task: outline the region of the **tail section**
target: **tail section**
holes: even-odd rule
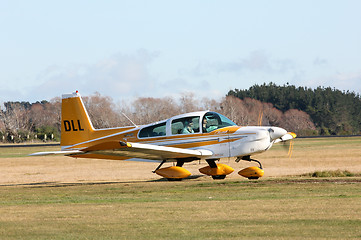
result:
[[[91,139],[92,134],[94,131],[94,129],[79,93],[77,92],[70,94],[64,94],[62,97],[61,136],[61,146],[64,147],[73,145]]]

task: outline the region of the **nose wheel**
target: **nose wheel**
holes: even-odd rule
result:
[[[259,160],[252,159],[251,160],[250,155],[246,156],[240,157],[236,157],[238,158],[235,160],[237,163],[241,160],[252,162],[253,161],[258,163],[259,164],[259,168],[262,169],[263,169],[262,166],[261,162],[257,161]]]
[[[262,168],[262,164],[257,160],[249,158],[251,157],[249,156],[245,156],[241,157],[238,157],[235,162],[239,162],[240,160],[251,161],[257,162],[259,164],[259,168],[254,166],[250,167],[248,167],[239,171],[238,174],[251,180],[252,179],[258,179],[258,178],[263,176],[264,174],[264,172]]]

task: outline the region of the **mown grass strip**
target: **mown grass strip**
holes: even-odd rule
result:
[[[344,178],[315,180],[302,178],[279,178],[256,182],[225,180],[221,182],[213,181],[202,182],[194,181],[185,181],[180,183],[158,182],[120,183],[64,186],[60,187],[46,186],[16,186],[0,187],[0,239],[149,239],[220,239],[265,238],[269,239],[322,238],[356,238],[361,236],[359,227],[361,223],[360,211],[361,193],[361,178],[352,178],[345,182]]]

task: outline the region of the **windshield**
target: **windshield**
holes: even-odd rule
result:
[[[206,132],[210,132],[217,129],[230,126],[235,126],[236,124],[226,117],[221,114],[213,112],[209,112],[205,114],[205,115],[202,122],[203,123],[203,127],[202,128],[204,133]]]

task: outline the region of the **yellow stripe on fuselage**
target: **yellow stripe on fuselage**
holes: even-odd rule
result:
[[[94,145],[98,145],[103,143],[116,141],[121,142],[134,142],[151,144],[163,146],[167,146],[183,148],[193,148],[207,146],[222,143],[232,142],[244,137],[244,134],[234,134],[240,127],[232,126],[219,129],[209,133],[205,133],[187,134],[167,136],[163,136],[144,138],[138,138],[138,133],[140,129],[129,130],[111,134],[111,135],[104,136],[86,141],[81,143],[70,146],[66,149],[76,149],[80,150],[83,149],[88,148]],[[93,131],[96,132],[97,130]]]

